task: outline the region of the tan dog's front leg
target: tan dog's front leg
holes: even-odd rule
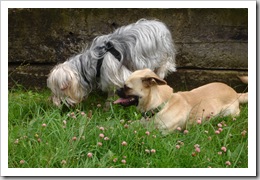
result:
[[[169,134],[169,130],[165,124],[166,123],[160,122],[158,122],[158,117],[146,118],[143,117],[140,121],[140,123],[149,131],[153,131],[151,130],[157,129],[163,134],[161,135],[165,135]]]

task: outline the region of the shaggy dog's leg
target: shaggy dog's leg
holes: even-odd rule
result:
[[[115,90],[111,90],[109,91],[108,92],[107,99],[106,100],[104,110],[107,111],[110,109],[111,103],[111,101],[112,103],[115,96]]]

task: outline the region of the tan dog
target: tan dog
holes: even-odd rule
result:
[[[141,122],[147,124],[151,124],[163,131],[163,134],[167,134],[170,131],[174,131],[177,127],[184,128],[188,122],[193,122],[199,119],[204,119],[209,116],[216,115],[221,115],[225,116],[229,115],[236,116],[240,114],[239,104],[248,102],[248,93],[238,93],[226,84],[216,82],[205,85],[190,91],[173,93],[173,89],[163,80],[158,77],[155,73],[148,69],[133,72],[126,81],[124,87],[118,90],[117,93],[121,98],[114,102],[116,104],[120,104],[124,106],[136,105],[143,115]],[[242,79],[246,82],[248,78],[244,77]]]

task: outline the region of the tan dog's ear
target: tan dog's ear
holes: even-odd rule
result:
[[[166,81],[157,77],[143,77],[145,78],[141,78],[142,82],[145,87],[150,87],[156,85],[166,85],[167,83]]]

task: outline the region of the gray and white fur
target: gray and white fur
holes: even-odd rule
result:
[[[94,39],[90,48],[85,50],[81,53],[69,59],[63,63],[55,66],[50,73],[47,80],[47,85],[51,90],[53,94],[52,100],[55,105],[59,106],[62,100],[66,105],[73,105],[81,102],[94,89],[99,88],[103,91],[109,92],[113,92],[115,88],[122,87],[128,76],[134,71],[140,69],[148,68],[154,71],[162,79],[168,74],[175,71],[175,56],[176,52],[172,37],[170,32],[164,23],[156,20],[149,20],[141,19],[135,23],[125,26],[120,27],[111,34],[99,36]],[[119,58],[105,48],[108,42],[113,45],[113,48],[120,54]],[[100,69],[100,77],[97,77],[97,64],[100,59],[103,59]]]

